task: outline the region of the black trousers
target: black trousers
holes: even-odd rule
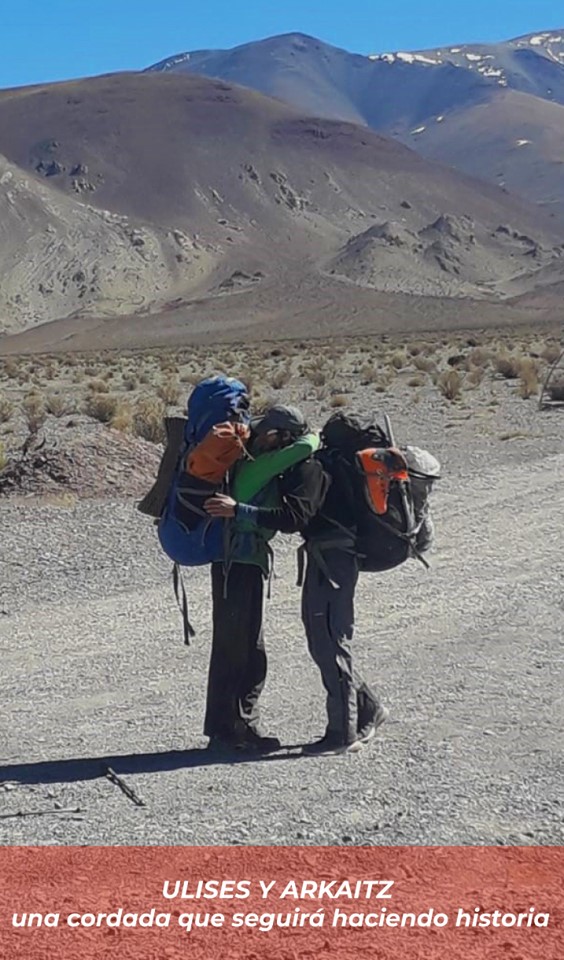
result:
[[[352,650],[354,626],[354,598],[358,577],[358,567],[356,557],[338,549],[325,551],[324,558],[327,571],[339,588],[333,586],[313,559],[309,556],[302,598],[302,617],[310,653],[320,670],[322,680],[327,696],[327,733],[333,734],[348,742],[353,742],[358,732],[374,715],[380,706],[378,698],[354,668]]]
[[[247,726],[258,733],[258,700],[265,684],[267,665],[263,631],[264,591],[264,578],[261,569],[256,565],[235,563],[231,566],[226,585],[223,564],[212,564],[213,636],[209,670],[204,734],[210,737],[232,737],[241,734]]]

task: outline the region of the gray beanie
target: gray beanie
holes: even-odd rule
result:
[[[278,405],[274,405],[267,410],[263,417],[258,418],[251,420],[251,425],[254,431],[260,434],[275,430],[283,431],[287,431],[295,437],[300,437],[308,432],[308,425],[305,418],[299,409],[293,406]]]

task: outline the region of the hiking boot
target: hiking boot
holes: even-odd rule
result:
[[[248,727],[242,736],[242,749],[250,750],[254,752],[267,753],[277,752],[281,747],[281,742],[277,737],[261,735],[259,732]]]
[[[219,735],[215,735],[210,737],[207,747],[207,751],[214,753],[232,753],[236,751],[239,752],[245,749],[245,745],[241,738],[235,736]]]
[[[360,728],[358,732],[358,740],[361,744],[366,745],[375,737],[377,729],[389,718],[389,710],[385,706],[380,705],[372,717],[364,724]]]
[[[321,739],[310,744],[306,744],[302,749],[302,754],[310,756],[316,756],[334,754],[341,754],[356,753],[360,751],[363,745],[358,739],[348,742],[344,739],[342,735],[332,731],[328,731]]]
[[[210,738],[207,749],[213,753],[244,752],[254,752],[267,753],[274,752],[280,749],[281,743],[279,739],[275,737],[262,736],[249,728],[245,730],[231,735],[217,735]]]

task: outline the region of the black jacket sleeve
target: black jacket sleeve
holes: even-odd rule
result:
[[[289,534],[302,532],[321,507],[327,492],[329,480],[320,463],[312,459],[300,463],[285,473],[279,480],[279,488],[281,500],[280,506],[272,508],[242,506],[238,508],[243,516],[253,520],[257,526],[273,531]]]

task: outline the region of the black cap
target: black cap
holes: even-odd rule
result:
[[[279,405],[275,405],[267,410],[263,417],[258,418],[251,420],[251,425],[254,431],[260,434],[275,430],[282,431],[287,431],[294,436],[299,437],[304,435],[308,430],[308,425],[306,419],[298,408],[291,406]]]

